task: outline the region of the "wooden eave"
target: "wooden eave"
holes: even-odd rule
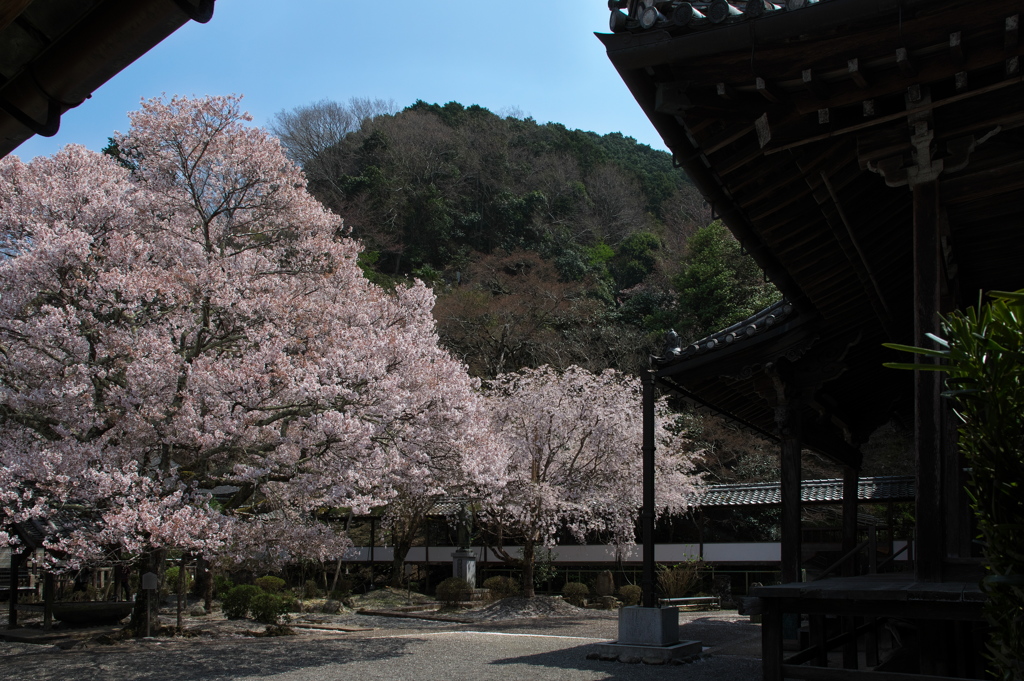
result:
[[[212,17],[215,0],[7,0],[0,9],[0,157],[5,156],[34,134],[52,136],[58,131],[62,114],[91,97],[94,91],[189,20],[205,23]]]
[[[860,433],[892,416],[895,405],[911,405],[909,373],[884,369],[881,362],[903,358],[880,347],[886,341],[912,343],[912,192],[901,182],[915,162],[911,121],[923,121],[933,136],[930,153],[945,166],[938,185],[945,212],[942,230],[945,282],[952,305],[975,304],[979,290],[1024,287],[1020,264],[1024,259],[1024,86],[1019,68],[1024,46],[1017,33],[1022,0],[879,3],[868,0],[822,0],[819,4],[728,24],[601,35],[610,59],[683,168],[714,209],[788,299],[814,324],[824,344],[859,338],[843,360],[851,369],[821,390],[835,419]],[[732,389],[727,399],[720,381],[694,377],[685,389],[764,429],[764,400],[752,390]]]

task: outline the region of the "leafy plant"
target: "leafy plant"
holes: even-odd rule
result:
[[[983,547],[987,574],[981,585],[987,594],[986,613],[991,625],[988,652],[999,677],[1007,681],[1024,678],[1024,380],[1024,290],[1015,293],[991,292],[993,301],[952,314],[942,320],[942,337],[927,334],[938,346],[937,350],[888,343],[887,347],[937,359],[939,363],[888,363],[893,368],[947,372],[945,397],[951,399],[960,422],[959,446],[971,469],[968,491]]]
[[[320,588],[314,580],[306,580],[303,586],[302,591],[303,598],[309,599],[314,598],[319,598],[322,594]]]
[[[437,600],[441,602],[442,606],[448,608],[453,608],[458,606],[462,601],[467,600],[472,590],[471,585],[465,580],[460,578],[452,577],[442,581],[437,585],[435,593]]]
[[[255,579],[255,584],[261,589],[269,593],[280,593],[286,586],[286,581],[278,577],[268,575]]]
[[[586,600],[589,595],[589,589],[585,584],[577,582],[567,582],[563,588],[563,599],[570,603],[581,607],[586,605]]]
[[[281,618],[289,612],[289,608],[286,599],[271,593],[263,592],[259,592],[252,596],[249,602],[248,608],[252,618],[259,622],[267,624],[277,624]]]
[[[519,581],[513,578],[504,576],[496,576],[486,579],[483,583],[483,587],[489,590],[489,598],[494,601],[509,597],[514,597],[520,595],[521,591],[521,587]]]
[[[235,586],[233,581],[229,578],[221,574],[217,574],[213,576],[214,583],[213,587],[214,593],[214,597],[219,598],[223,598],[225,594]]]
[[[620,600],[627,606],[631,606],[636,605],[640,602],[642,594],[642,588],[638,585],[628,584],[619,588],[618,592]]]
[[[251,601],[256,596],[263,593],[259,587],[252,585],[240,585],[232,588],[223,596],[222,603],[222,610],[227,618],[232,619],[239,619],[244,618],[249,614]]]
[[[657,580],[660,593],[667,597],[684,597],[698,585],[701,578],[700,571],[704,566],[703,562],[698,560],[682,562],[671,567],[659,566]]]

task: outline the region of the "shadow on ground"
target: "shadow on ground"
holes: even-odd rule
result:
[[[100,679],[131,679],[135,681],[228,681],[242,677],[264,677],[304,669],[355,662],[377,662],[410,654],[422,641],[395,638],[362,640],[324,639],[313,640],[294,637],[249,640],[241,646],[238,640],[148,641],[126,645],[104,646],[98,645],[66,651],[0,657],[4,677],[26,681],[96,681]]]
[[[725,656],[721,657],[713,656],[687,664],[673,665],[651,665],[640,663],[627,663],[586,659],[588,654],[597,651],[594,643],[550,652],[495,660],[492,665],[525,665],[569,671],[592,671],[595,679],[606,681],[650,681],[670,679],[693,679],[698,678],[702,681],[741,681],[758,679],[760,675],[760,660]]]

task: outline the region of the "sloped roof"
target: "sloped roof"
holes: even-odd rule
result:
[[[711,485],[697,503],[703,507],[732,506],[764,506],[781,504],[781,491],[780,482],[764,483]],[[858,482],[858,500],[863,502],[912,501],[915,497],[915,478],[911,476],[881,476],[860,478]],[[805,504],[837,504],[843,501],[843,479],[802,480],[801,487],[801,501]]]
[[[91,97],[94,91],[189,20],[205,23],[212,17],[215,0],[6,0],[0,8],[0,157],[5,156],[34,134],[49,136],[56,134],[63,114]]]
[[[941,264],[949,308],[976,304],[979,290],[1023,288],[1024,228],[1024,88],[1019,0],[907,0],[896,4],[866,0],[822,0],[816,3],[775,3],[780,8],[735,3],[720,23],[710,22],[711,4],[630,0],[631,21],[612,20],[616,33],[599,35],[614,66],[687,175],[796,311],[782,324],[819,348],[849,346],[841,361],[848,369],[823,383],[803,421],[829,431],[815,448],[833,457],[844,446],[834,440],[862,441],[882,422],[908,416],[913,394],[912,374],[883,368],[884,361],[906,361],[905,355],[882,347],[885,342],[913,344],[912,226],[914,193],[907,185],[925,151],[939,177]],[[658,381],[705,405],[769,434],[775,430],[769,397],[772,387],[762,374],[740,386],[739,371],[778,354],[785,344],[770,331],[741,342],[736,349],[720,349],[656,366]],[[676,17],[695,6],[707,18],[682,25]],[[660,15],[645,29],[637,13],[651,8]]]

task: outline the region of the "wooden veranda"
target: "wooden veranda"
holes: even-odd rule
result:
[[[780,441],[784,585],[760,590],[765,616],[764,678],[897,678],[905,672],[944,677],[979,678],[984,674],[975,641],[982,626],[977,581],[980,573],[964,491],[964,466],[955,448],[955,426],[940,397],[940,374],[884,369],[884,361],[908,361],[881,346],[888,342],[927,346],[941,313],[976,303],[980,291],[1024,288],[1024,83],[1021,76],[1020,0],[969,2],[961,0],[808,0],[693,3],[634,0],[612,3],[611,33],[600,35],[614,66],[694,184],[786,298],[775,307],[687,347],[667,348],[652,370],[651,381]],[[913,424],[917,488],[915,573],[885,585],[850,576],[811,588],[799,583],[800,537],[799,489],[801,449],[817,450],[840,465],[852,490],[862,461],[859,447],[880,424],[894,418]],[[812,625],[822,612],[843,615],[844,644],[871,636],[881,621],[910,621],[916,644],[901,655],[879,661],[844,654],[843,670],[821,668],[822,651],[784,661],[781,644],[788,614],[807,614]]]

